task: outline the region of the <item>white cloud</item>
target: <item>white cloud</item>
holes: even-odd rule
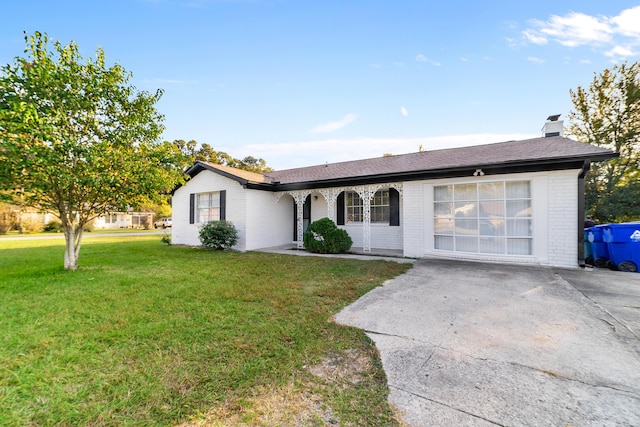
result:
[[[530,56],[526,59],[529,61],[534,63],[541,64],[545,62],[545,60],[534,56]]]
[[[460,57],[459,59],[463,62],[468,62],[468,59],[465,57]]]
[[[408,111],[403,105],[400,110],[401,114],[406,117],[407,116],[409,115]]]
[[[549,40],[544,35],[540,34],[533,30],[527,30],[523,31],[523,36],[524,36],[526,40],[530,41],[532,43],[540,45],[546,44]]]
[[[591,61],[588,59],[583,59],[579,61],[581,65],[582,64],[591,64]]]
[[[415,58],[415,61],[421,63],[428,63],[435,66],[441,66],[441,63],[433,60],[430,60],[429,58],[422,54],[418,54]]]
[[[620,46],[615,46],[614,48],[608,51],[604,52],[605,55],[611,57],[618,57],[622,56],[623,57],[634,56],[635,54],[631,49],[626,47]]]
[[[358,117],[358,115],[353,113],[349,113],[339,120],[318,125],[310,130],[309,129],[309,133],[326,133],[335,131],[340,129],[355,121]]]
[[[484,134],[448,135],[437,137],[388,138],[377,138],[365,137],[350,139],[325,139],[313,141],[300,141],[280,143],[253,144],[234,148],[221,147],[222,151],[233,152],[235,157],[253,156],[263,158],[267,161],[268,165],[278,170],[331,163],[370,158],[381,157],[385,153],[396,155],[420,151],[418,147],[423,146],[424,151],[492,143],[513,140],[518,140],[538,137],[538,134],[497,134],[489,133]]]
[[[611,19],[611,21],[614,25],[616,31],[624,35],[632,37],[640,37],[640,5],[632,8],[624,10],[617,16]]]
[[[571,12],[563,16],[553,15],[546,21],[534,19],[529,22],[530,27],[521,32],[524,41],[532,44],[543,45],[553,42],[566,47],[591,46],[607,56],[616,58],[638,55],[633,51],[633,46],[640,46],[640,5],[635,7],[623,10],[616,16],[591,15],[575,12]]]
[[[585,14],[572,12],[564,17],[553,15],[549,22],[542,24],[539,30],[544,35],[553,39],[564,46],[573,47],[588,44],[600,44],[608,42],[611,40],[612,31],[611,27],[605,19],[591,16]]]

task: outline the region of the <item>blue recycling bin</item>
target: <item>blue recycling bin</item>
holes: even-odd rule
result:
[[[610,263],[610,257],[608,245],[604,238],[605,232],[608,236],[611,230],[605,229],[606,225],[599,225],[586,229],[587,236],[587,240],[590,244],[591,250],[591,254],[593,258],[593,264],[597,267],[608,267]]]
[[[586,261],[588,259],[593,260],[592,244],[591,243],[588,239],[588,232],[589,228],[585,228],[584,231],[584,240],[583,238],[584,246],[584,255]]]
[[[630,222],[632,223],[608,224],[603,231],[603,239],[607,244],[611,262],[621,271],[632,272],[637,272],[640,265],[640,222]]]

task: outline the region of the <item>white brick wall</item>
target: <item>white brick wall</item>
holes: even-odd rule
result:
[[[371,248],[399,250],[403,249],[403,226],[390,226],[387,224],[376,224],[372,223],[370,226],[371,238]],[[347,231],[353,242],[354,247],[363,248],[363,225],[359,223],[357,224],[349,224],[339,227]]]
[[[266,191],[252,190],[245,190],[247,193],[247,223],[252,225],[247,230],[245,250],[250,250],[287,244],[292,242],[293,230],[293,199],[286,195],[281,197],[279,202],[274,193]]]
[[[548,200],[549,212],[548,235],[548,256],[551,264],[555,266],[577,267],[578,249],[577,245],[578,233],[578,195],[577,186],[579,170],[549,173],[549,185]]]
[[[209,171],[202,171],[188,182],[188,184],[175,191],[172,200],[172,216],[173,220],[172,231],[172,244],[200,245],[198,234],[200,224],[189,224],[189,202],[191,193],[200,193],[226,190],[226,219],[235,225],[239,233],[239,239],[235,249],[246,250],[246,192],[238,182]]]
[[[407,182],[403,184],[402,216],[404,249],[404,255],[408,257],[421,257],[426,253],[425,248],[428,241],[427,230],[432,233],[432,228],[427,225],[433,222],[426,215],[425,206],[431,206],[433,198],[427,192],[433,187],[426,187],[423,181],[415,181],[413,182]]]
[[[327,217],[332,219],[335,223],[335,213],[333,213],[333,218],[329,213],[327,209],[327,203],[324,198],[320,193],[314,192],[311,195],[311,222],[317,221],[319,219]],[[334,201],[334,210],[336,205]],[[317,199],[314,198],[317,197]]]
[[[403,205],[404,229],[404,256],[419,257],[424,256],[482,260],[496,262],[535,263],[539,264],[566,267],[577,267],[577,206],[578,202],[577,185],[578,170],[489,176],[479,178],[460,178],[445,180],[416,181],[404,184],[404,201]],[[529,256],[504,256],[457,253],[434,250],[433,232],[433,186],[451,183],[484,182],[504,180],[531,180],[533,212],[533,254]]]

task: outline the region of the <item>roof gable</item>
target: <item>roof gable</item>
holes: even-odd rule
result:
[[[201,161],[196,161],[194,165],[185,173],[191,177],[195,176],[204,170],[207,170],[221,175],[238,182],[242,185],[253,184],[264,184],[269,182],[269,179],[265,175],[248,171],[227,166]]]

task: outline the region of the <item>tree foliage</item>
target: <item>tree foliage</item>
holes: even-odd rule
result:
[[[138,90],[128,83],[132,75],[119,64],[107,66],[104,51],[98,47],[94,58],[82,58],[77,44],[72,41],[67,45],[50,40],[47,35],[37,32],[32,35],[25,35],[26,57],[16,57],[13,63],[0,68],[0,190],[10,194],[18,189],[24,193],[24,205],[55,213],[59,216],[66,239],[65,268],[75,270],[84,226],[94,218],[114,210],[122,210],[155,200],[175,186],[182,178],[182,171],[177,166],[182,160],[172,144],[158,142],[163,129],[163,116],[158,113],[155,107],[163,92],[150,93]]]
[[[266,161],[261,158],[256,158],[252,156],[248,156],[242,159],[237,159],[222,151],[217,151],[207,143],[199,144],[194,140],[187,141],[181,140],[174,140],[173,145],[184,155],[186,162],[185,167],[189,167],[196,161],[201,161],[218,164],[258,173],[273,171],[273,169],[267,166]]]
[[[585,182],[585,199],[587,211],[602,222],[621,220],[640,219],[640,210],[637,205],[640,195],[640,63],[636,62],[629,65],[625,63],[614,66],[596,75],[588,88],[579,87],[570,91],[571,99],[575,110],[570,112],[570,133],[581,141],[611,149],[619,153],[620,157],[605,163],[592,164],[591,171]]]

